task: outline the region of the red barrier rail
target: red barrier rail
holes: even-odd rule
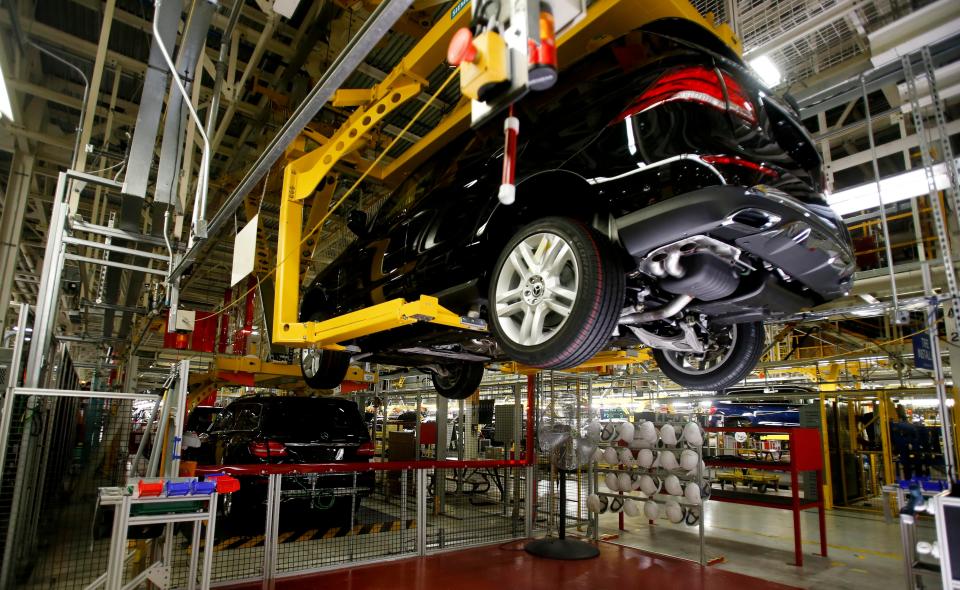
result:
[[[359,463],[272,464],[250,464],[219,466],[198,466],[194,472],[198,475],[209,475],[221,473],[237,476],[263,476],[275,474],[292,475],[311,473],[334,473],[402,470],[407,469],[442,469],[523,467],[530,464],[525,460],[423,460],[421,461],[398,461]]]
[[[535,464],[533,425],[534,414],[533,410],[535,383],[535,375],[530,375],[527,382],[526,439],[525,457],[521,460],[514,459],[496,460],[434,460],[336,463],[292,464],[245,464],[218,466],[198,466],[195,470],[196,475],[208,475],[220,473],[247,476],[264,476],[274,474],[288,475],[312,473],[332,473],[382,471],[410,469],[449,469],[472,468],[522,467]]]

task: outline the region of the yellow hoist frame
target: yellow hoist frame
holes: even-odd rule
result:
[[[272,338],[274,344],[304,347],[342,348],[341,343],[363,336],[422,321],[463,329],[484,329],[481,322],[463,317],[439,305],[436,298],[424,295],[412,302],[396,299],[321,322],[299,322],[300,282],[301,261],[312,254],[313,248],[309,242],[302,243],[304,200],[314,196],[311,213],[328,211],[333,191],[325,190],[315,195],[317,188],[337,162],[363,145],[366,137],[385,117],[422,92],[428,85],[426,79],[443,60],[450,38],[457,29],[470,25],[471,11],[457,2],[411,50],[382,82],[370,89],[339,89],[332,100],[333,106],[356,107],[346,122],[318,148],[285,165],[280,208],[276,285]],[[558,36],[557,45],[561,69],[630,31],[657,20],[676,18],[699,23],[738,53],[741,45],[727,24],[716,24],[703,18],[687,0],[598,0],[589,7],[585,16]],[[433,130],[395,159],[378,170],[364,171],[372,178],[388,182],[409,172],[470,126],[471,102],[462,98]]]

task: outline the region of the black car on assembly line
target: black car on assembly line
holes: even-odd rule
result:
[[[487,362],[511,359],[548,370],[574,367],[610,346],[647,345],[664,374],[685,388],[719,391],[743,379],[753,369],[764,347],[763,320],[787,316],[846,294],[851,286],[855,260],[846,226],[825,201],[821,158],[793,107],[772,95],[714,33],[691,21],[668,18],[611,41],[564,70],[552,90],[527,95],[515,105],[521,127],[518,143],[516,203],[507,207],[497,201],[502,159],[502,119],[498,118],[455,139],[403,181],[371,219],[356,210],[347,221],[358,239],[318,275],[301,302],[301,321],[324,319],[392,299],[434,295],[450,310],[488,322],[489,332],[455,331],[427,323],[356,339],[352,351],[303,350],[301,360],[306,381],[317,388],[340,383],[351,359],[420,368],[432,374],[435,387],[445,397],[462,398],[476,390]]]
[[[221,411],[206,432],[199,433],[200,447],[186,451],[183,458],[197,461],[199,466],[217,466],[275,464],[347,463],[368,462],[374,453],[374,447],[357,405],[351,401],[329,397],[257,396],[241,397]],[[309,474],[284,476],[281,497],[282,505],[297,505],[302,508],[348,514],[351,504],[358,510],[361,498],[373,490],[374,472],[358,474],[356,499],[352,500],[353,474]],[[252,509],[262,509],[267,499],[267,476],[240,476],[240,491],[225,497],[224,515],[242,517]]]

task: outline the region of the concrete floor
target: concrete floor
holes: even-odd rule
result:
[[[708,501],[706,513],[706,559],[723,558],[723,562],[714,567],[802,588],[857,590],[873,590],[905,587],[898,523],[886,524],[881,516],[859,511],[831,510],[826,514],[828,557],[819,556],[817,512],[812,509],[801,514],[804,567],[794,567],[792,517],[790,511]],[[601,534],[620,535],[613,543],[695,560],[699,560],[697,528],[673,524],[661,519],[652,527],[642,517],[625,519],[626,532],[617,530],[617,514],[603,514],[600,520]]]

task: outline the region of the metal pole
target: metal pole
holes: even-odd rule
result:
[[[215,491],[210,497],[208,506],[209,512],[208,516],[202,569],[201,570],[202,579],[201,584],[201,590],[210,590],[212,572],[212,562],[214,550],[214,546],[216,522],[216,515],[218,503],[218,495]]]
[[[239,18],[241,10],[244,4],[244,0],[236,0],[229,16],[227,25],[224,29],[216,65],[216,72],[210,104],[207,114],[206,127],[206,132],[208,136],[215,132],[216,122],[220,104],[220,97],[223,80],[227,70],[227,63],[230,41]]]
[[[184,360],[179,363],[179,369],[176,387],[177,393],[170,408],[175,411],[174,420],[174,430],[172,434],[172,441],[170,470],[165,474],[171,477],[178,477],[181,458],[183,430],[186,418],[186,403],[189,390],[189,374],[190,360]]]
[[[193,120],[202,139],[203,147],[197,184],[193,215],[193,226],[191,234],[191,244],[194,237],[205,238],[206,232],[204,214],[209,176],[210,142],[204,127],[204,123],[200,118],[192,103],[191,98],[179,76],[175,65],[164,43],[158,27],[160,22],[161,0],[155,0],[155,10],[152,28],[155,42],[165,62],[171,73],[171,78],[181,95],[190,115]]]
[[[426,469],[416,469],[416,488],[415,492],[416,496],[416,554],[422,556],[426,554],[427,503],[427,482]]]
[[[2,415],[0,415],[0,462],[5,463],[10,428],[11,426],[14,396],[14,388],[18,385],[25,335],[29,320],[29,305],[21,302],[18,320],[18,327],[7,377],[6,392],[3,401]],[[5,470],[0,467],[0,485],[2,485],[3,477]]]
[[[937,310],[939,306],[936,298],[932,296],[930,305],[927,311],[927,335],[930,342],[933,367],[933,376],[936,389],[941,425],[942,444],[947,480],[952,483],[956,478],[956,462],[950,416],[947,403],[948,395],[940,350]],[[932,290],[929,263],[924,263],[922,269],[925,289],[929,294]]]
[[[909,319],[908,314],[900,312],[897,292],[893,257],[887,218],[881,190],[880,175],[877,158],[877,153],[873,131],[873,125],[864,75],[860,75],[860,80],[863,102],[867,124],[867,132],[871,154],[871,159],[879,207],[879,213],[883,235],[892,296],[894,323],[899,324],[906,323]]]
[[[33,341],[29,349],[25,383],[26,387],[38,387],[40,383],[40,374],[47,346],[51,336],[54,322],[63,262],[62,254],[63,246],[62,241],[65,218],[64,197],[66,192],[67,174],[61,171],[58,178],[48,232],[46,247],[38,293],[34,325]]]
[[[524,468],[526,472],[525,477],[525,504],[524,523],[525,537],[529,538],[533,536],[534,513],[535,508],[533,499],[535,495],[536,478],[535,465],[528,465]]]

